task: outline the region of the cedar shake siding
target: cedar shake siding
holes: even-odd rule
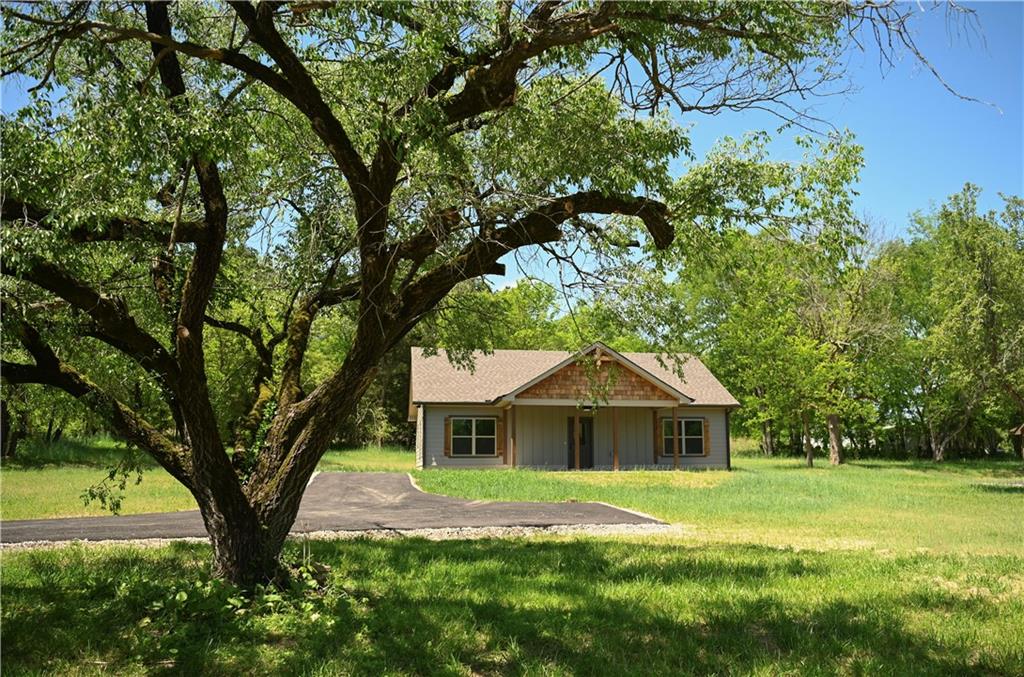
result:
[[[596,391],[609,400],[670,400],[676,398],[629,370],[613,364],[589,371],[577,364],[570,364],[518,394],[518,399],[565,399],[583,402],[591,398],[590,393]]]

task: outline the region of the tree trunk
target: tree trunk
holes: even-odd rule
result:
[[[220,513],[214,506],[206,505],[201,511],[213,548],[213,576],[224,579],[242,588],[250,588],[259,584],[281,585],[287,580],[288,575],[279,558],[284,539],[272,537],[268,530],[254,520],[239,520]],[[232,512],[239,513],[245,512],[246,506],[240,505]]]
[[[762,422],[762,449],[765,455],[770,457],[775,455],[775,442],[771,419]]]
[[[840,418],[838,414],[834,413],[829,413],[826,418],[829,440],[829,460],[832,465],[838,465],[843,463],[842,444],[842,435]]]
[[[0,454],[6,458],[15,458],[17,446],[20,440],[26,437],[28,433],[24,416],[13,417],[10,411],[7,407],[5,401],[0,400],[2,407],[3,429],[2,436],[3,438],[0,442]]]
[[[801,451],[801,439],[800,424],[798,421],[796,425],[789,425],[789,439],[790,437],[789,445],[792,453],[798,455]]]
[[[44,439],[45,443],[48,445],[52,444],[53,438],[54,422],[54,416],[51,414],[48,420],[47,428]]]
[[[806,463],[808,467],[813,467],[813,447],[810,426],[810,412],[804,411],[801,415],[803,435],[803,447],[806,458]]]
[[[945,443],[935,424],[930,424],[929,427],[930,441],[932,453],[932,459],[937,462],[940,462],[944,460]]]
[[[9,457],[8,448],[10,444],[11,426],[11,422],[6,400],[0,399],[0,454],[4,457]]]

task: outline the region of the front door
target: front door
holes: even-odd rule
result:
[[[593,441],[593,419],[589,417],[580,417],[579,421],[580,427],[580,441],[579,445],[580,455],[580,469],[593,468],[594,464]],[[567,428],[567,446],[568,450],[567,465],[569,469],[575,469],[575,450],[574,427],[575,417],[569,417]]]

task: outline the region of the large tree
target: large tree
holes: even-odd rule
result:
[[[23,349],[5,352],[2,375],[8,384],[41,383],[68,392],[102,414],[117,433],[149,454],[194,494],[213,543],[216,573],[244,585],[280,577],[279,554],[310,476],[342,421],[352,414],[384,356],[460,284],[502,270],[511,253],[538,248],[565,263],[582,248],[635,264],[631,245],[665,249],[695,217],[727,208],[713,173],[677,192],[669,164],[690,152],[686,130],[666,109],[682,116],[767,108],[800,125],[810,121],[795,107],[810,93],[839,87],[843,52],[866,35],[916,51],[905,26],[913,7],[882,3],[554,2],[531,3],[260,2],[153,4],[122,2],[3,4],[5,75],[24,74],[34,83],[31,103],[4,120],[4,329]],[[248,398],[242,407],[220,406],[208,369],[210,331],[243,336],[254,357]],[[315,384],[303,378],[304,359],[316,319],[338,305],[352,306],[352,326],[342,364]],[[95,372],[111,359],[127,363],[163,403],[162,421],[126,401]],[[85,344],[96,357],[77,360]]]
[[[933,213],[917,215],[912,242],[902,254],[900,282],[907,288],[905,308],[912,319],[923,414],[934,460],[943,461],[948,445],[974,421],[996,412],[995,420],[1005,424],[1024,420],[1024,312],[1024,223],[1021,197],[1003,196],[1006,208],[1000,213],[979,211],[980,188],[967,183],[961,192],[953,195]]]

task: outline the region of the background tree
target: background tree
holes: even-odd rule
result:
[[[1015,394],[1021,378],[1021,245],[1018,198],[1007,197],[1004,213],[977,214],[978,189],[969,185],[934,212],[917,215],[908,239],[872,244],[862,227],[845,225],[852,216],[840,212],[831,227],[804,221],[795,229],[785,219],[755,234],[741,229],[726,230],[696,257],[684,258],[669,298],[657,305],[670,309],[656,320],[657,329],[674,337],[680,347],[700,354],[745,405],[737,414],[737,426],[760,433],[763,452],[776,453],[777,437],[788,431],[794,450],[811,461],[822,429],[834,463],[847,447],[856,454],[927,455],[941,461],[951,447],[961,455],[992,453],[1007,442],[1006,432],[1023,418]],[[835,191],[845,190],[841,182],[832,184]]]
[[[954,195],[932,215],[918,216],[913,256],[923,257],[928,276],[921,303],[930,311],[924,339],[924,375],[922,389],[926,396],[926,414],[934,460],[943,460],[948,443],[979,417],[991,418],[994,411],[1008,404],[1019,420],[1024,420],[1024,334],[1024,253],[1020,198],[1007,198],[1004,214],[978,214],[978,188],[967,184],[961,193]]]
[[[766,107],[800,123],[788,96],[830,88],[841,75],[842,53],[857,35],[880,35],[880,44],[914,46],[905,24],[913,9],[892,3],[464,3],[444,7],[414,3],[84,3],[4,4],[4,74],[22,73],[35,81],[32,103],[4,121],[4,330],[22,349],[5,353],[3,376],[7,384],[42,384],[64,390],[104,417],[120,436],[144,450],[194,494],[213,545],[216,573],[244,585],[280,577],[278,556],[312,471],[342,424],[352,416],[386,357],[461,284],[504,269],[498,262],[518,250],[537,248],[565,264],[577,260],[582,246],[628,264],[631,241],[644,239],[647,252],[672,245],[675,228],[728,207],[713,172],[676,188],[669,164],[690,149],[684,128],[667,114],[669,103],[684,115]],[[338,306],[348,307],[344,358],[317,383],[303,380],[314,325]],[[93,360],[76,360],[72,345],[84,339],[158,397],[160,415],[154,416],[96,375]],[[240,395],[237,379],[210,379],[210,368],[221,357],[232,372],[230,342],[249,345],[248,394]]]

